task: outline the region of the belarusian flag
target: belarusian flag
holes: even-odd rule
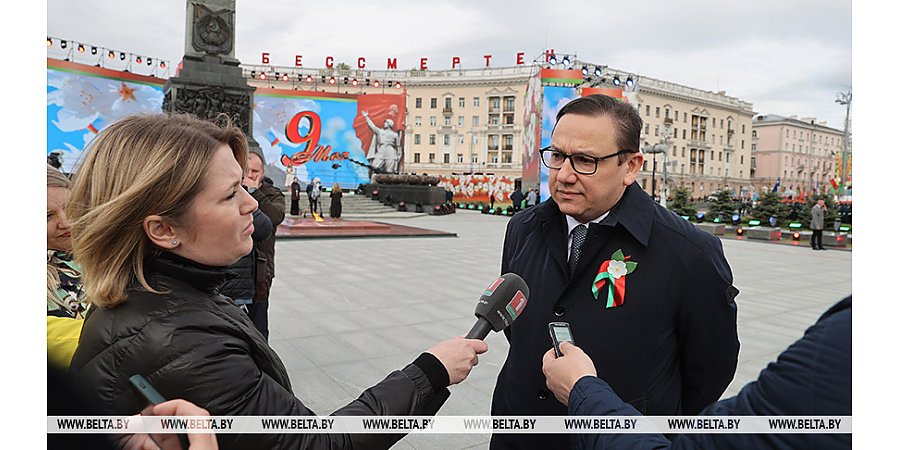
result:
[[[831,184],[834,190],[838,190],[838,184],[837,182],[833,177],[830,181]]]

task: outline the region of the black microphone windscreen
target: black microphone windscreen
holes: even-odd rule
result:
[[[478,303],[475,310],[475,316],[489,321],[494,331],[501,331],[510,325],[523,311],[530,293],[526,282],[518,275],[514,273],[507,273],[498,278],[485,290]]]

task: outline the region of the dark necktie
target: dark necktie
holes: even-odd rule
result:
[[[572,241],[569,262],[569,273],[572,274],[577,266],[578,260],[579,259],[582,247],[586,239],[587,230],[587,226],[580,224],[573,229],[572,234]]]

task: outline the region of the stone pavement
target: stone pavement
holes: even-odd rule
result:
[[[283,240],[277,242],[276,273],[270,305],[270,342],[288,369],[295,393],[310,409],[324,416],[356,398],[364,390],[413,360],[419,353],[441,340],[466,333],[474,322],[473,309],[484,288],[498,276],[502,242],[508,218],[461,210],[452,215],[383,220],[393,223],[458,233],[458,238]],[[737,298],[739,335],[741,348],[735,379],[723,396],[732,396],[758,373],[833,304],[851,292],[851,251],[813,251],[809,248],[769,244],[764,242],[724,240],[723,245],[741,293]],[[486,340],[490,349],[464,383],[450,388],[452,394],[441,410],[440,415],[489,415],[492,390],[508,348],[503,334],[492,333]],[[398,443],[395,449],[487,449],[488,434],[409,435]]]

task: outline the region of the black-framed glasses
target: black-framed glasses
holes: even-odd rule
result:
[[[579,154],[574,154],[570,155],[553,149],[549,146],[541,148],[541,160],[544,165],[551,169],[557,170],[561,169],[566,160],[569,159],[573,169],[580,174],[587,175],[591,175],[596,172],[598,163],[603,160],[632,152],[628,150],[621,150],[615,153],[601,157],[594,157],[589,155]]]

